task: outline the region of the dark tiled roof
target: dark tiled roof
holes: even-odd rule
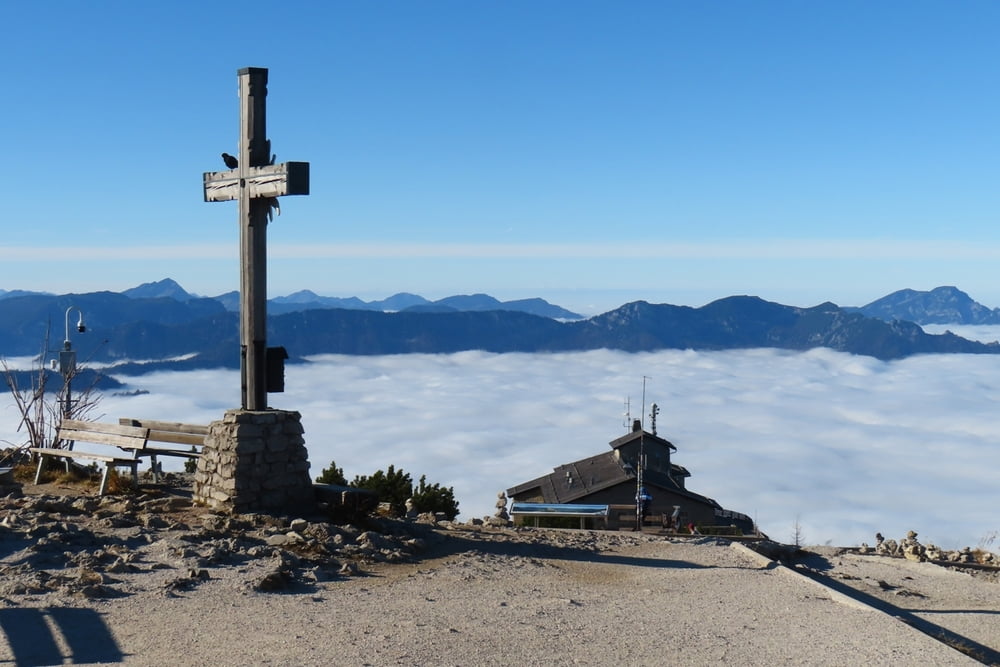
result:
[[[547,502],[566,503],[629,479],[630,475],[624,471],[612,453],[605,453],[556,467],[552,473],[508,489],[507,494],[511,496],[538,488]]]
[[[633,466],[620,460],[617,450],[642,438],[644,446],[667,448],[668,453],[678,449],[666,439],[641,430],[631,432],[610,442],[612,451],[558,466],[550,474],[522,483],[507,490],[507,496],[512,497],[533,491],[549,503],[569,503],[583,499],[602,490],[635,480],[636,476]],[[691,476],[685,467],[670,463],[670,474],[651,468],[644,470],[643,481],[650,486],[674,493],[717,508],[722,508],[712,499],[687,490],[676,481]]]
[[[613,454],[604,453],[557,467],[549,477],[552,478],[552,485],[559,499],[554,502],[571,502],[629,479],[629,475],[616,460]]]
[[[670,450],[676,451],[678,449],[672,443],[660,437],[644,431],[634,431],[609,442],[610,446],[614,449],[616,449],[642,438],[651,445],[657,445],[669,447]]]
[[[635,472],[630,466],[626,471],[616,458],[613,452],[608,452],[559,466],[550,474],[518,485],[507,490],[507,496],[511,497],[538,488],[545,502],[554,503],[570,503],[607,488],[635,479]],[[644,471],[644,481],[651,486],[669,491],[713,506],[720,507],[713,499],[692,492],[678,485],[672,477],[691,476],[682,466],[671,465],[672,475],[650,470]]]

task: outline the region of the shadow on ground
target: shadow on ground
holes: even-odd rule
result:
[[[4,634],[11,657],[2,661],[22,666],[70,664],[114,663],[123,661],[124,656],[117,642],[99,614],[95,610],[80,608],[53,608],[44,609],[30,608],[16,608],[0,609],[0,627]],[[56,636],[57,631],[68,651],[65,656]]]
[[[805,566],[793,568],[795,571],[814,580],[835,591],[873,608],[890,615],[931,637],[955,649],[976,660],[989,665],[1000,665],[1000,651],[971,639],[923,618],[908,610],[895,605],[876,596],[865,592],[823,573],[834,569],[829,560],[823,556],[808,552],[803,552],[795,560],[796,564]],[[959,610],[953,610],[942,612],[922,609],[922,613],[964,613]],[[974,610],[968,613],[983,613],[994,614],[999,612]]]
[[[494,538],[487,531],[466,533],[450,531],[446,533],[432,533],[427,536],[427,548],[418,555],[420,561],[444,558],[460,554],[477,553],[507,557],[542,558],[551,560],[576,561],[653,568],[699,569],[716,568],[720,566],[709,566],[678,559],[643,557],[608,553],[608,545],[589,540],[586,536],[570,532],[565,544],[553,544],[552,536],[534,538],[528,533],[520,533],[521,539],[512,539],[508,533]]]

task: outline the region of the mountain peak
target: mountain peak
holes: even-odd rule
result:
[[[888,321],[897,320],[904,320],[920,324],[1000,324],[1000,309],[991,309],[975,301],[966,293],[954,286],[940,286],[928,291],[919,291],[911,289],[899,290],[857,309],[866,316]]]
[[[319,302],[323,299],[319,295],[312,291],[307,289],[303,289],[295,292],[283,297],[277,297],[273,299],[274,302],[281,303],[312,303]]]
[[[130,289],[124,290],[122,294],[130,298],[170,298],[179,301],[186,301],[190,300],[194,297],[187,292],[176,282],[169,278],[165,278],[160,281],[145,283]]]
[[[474,311],[487,310],[496,310],[502,303],[488,294],[477,293],[472,295],[456,295],[437,300],[435,304],[448,306],[460,310]]]

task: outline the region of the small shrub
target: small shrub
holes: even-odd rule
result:
[[[368,489],[377,493],[381,502],[389,503],[392,513],[397,516],[402,516],[405,512],[405,501],[412,496],[412,480],[409,474],[395,468],[391,464],[385,472],[380,470],[370,476],[356,476],[350,485],[355,487]]]
[[[19,482],[33,482],[38,464],[26,463],[20,463],[22,464],[15,465],[12,472],[14,479]],[[45,474],[43,470],[43,478]]]
[[[432,485],[426,484],[426,475],[420,477],[418,488],[412,492],[414,510],[420,513],[429,512],[436,513],[440,512],[445,514],[448,520],[452,520],[459,514],[459,507],[454,495],[453,487],[445,488],[436,483]]]
[[[42,479],[43,483],[46,481],[69,485],[77,485],[84,484],[90,481],[97,472],[97,467],[95,463],[85,467],[77,465],[70,465],[68,470],[62,462],[54,462],[50,461],[46,464],[46,468],[43,472]]]
[[[330,464],[316,479],[316,483],[341,485],[370,490],[377,494],[380,502],[380,513],[395,516],[403,516],[406,511],[406,501],[412,498],[414,511],[421,512],[443,513],[449,520],[453,520],[459,513],[459,503],[455,500],[453,487],[443,487],[439,484],[428,484],[425,475],[421,476],[415,488],[410,474],[391,465],[385,471],[380,470],[369,476],[355,476],[349,485],[342,469],[337,466],[332,460]]]
[[[342,468],[337,467],[334,461],[331,461],[330,466],[324,469],[320,475],[314,480],[318,483],[325,484],[330,484],[342,486],[347,486],[348,483]]]
[[[800,519],[797,515],[793,525],[792,543],[795,547],[800,548],[804,545],[804,536]]]
[[[110,494],[122,494],[133,493],[137,490],[133,482],[131,475],[121,475],[116,469],[112,469],[109,474],[106,492]],[[98,475],[102,474],[99,471]]]

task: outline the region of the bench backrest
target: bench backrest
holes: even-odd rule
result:
[[[173,422],[128,418],[120,418],[119,423],[124,426],[137,427],[148,429],[148,441],[198,446],[203,446],[208,432],[208,426],[197,425]]]
[[[136,426],[110,424],[68,419],[63,419],[57,431],[57,439],[64,442],[75,441],[114,446],[122,449],[141,450],[145,448],[149,429]]]

